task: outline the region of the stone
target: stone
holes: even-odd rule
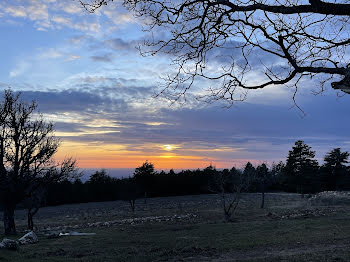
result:
[[[90,233],[74,232],[70,232],[66,233],[60,233],[59,236],[87,236],[96,235],[96,233]]]
[[[29,232],[23,236],[19,239],[18,240],[19,244],[24,245],[28,244],[32,244],[38,242],[39,240],[36,234],[32,231],[30,232]]]
[[[4,238],[0,244],[0,248],[8,249],[9,250],[18,250],[19,248],[19,243],[18,245],[17,241],[10,239]]]

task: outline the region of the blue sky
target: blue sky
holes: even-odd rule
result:
[[[3,1],[0,10],[0,28],[2,35],[0,46],[2,61],[0,65],[0,85],[2,90],[10,87],[16,91],[21,91],[25,100],[37,99],[41,113],[56,123],[57,134],[63,141],[57,159],[70,155],[76,157],[83,168],[134,168],[146,160],[154,162],[156,168],[203,168],[211,163],[219,168],[243,165],[248,160],[258,163],[284,160],[295,141],[300,138],[317,151],[317,158],[322,159],[325,153],[336,146],[350,151],[349,123],[347,114],[350,110],[350,95],[342,96],[328,86],[323,94],[315,96],[311,92],[317,89],[317,82],[303,82],[295,100],[305,113],[305,115],[295,107],[292,98],[295,89],[285,86],[271,87],[256,91],[249,91],[246,101],[237,103],[226,109],[222,103],[207,104],[193,98],[213,83],[201,81],[194,86],[185,103],[170,104],[165,98],[153,97],[159,92],[162,81],[161,77],[174,70],[169,56],[160,54],[152,57],[142,57],[136,48],[147,36],[141,29],[143,21],[138,21],[121,6],[120,1],[116,1],[92,14],[81,8],[78,1],[29,0],[25,1]],[[249,73],[259,82],[259,74]],[[226,62],[222,55],[216,62]],[[275,63],[272,58],[266,57],[269,63]]]

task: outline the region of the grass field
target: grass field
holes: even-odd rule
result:
[[[148,199],[148,203],[138,200],[135,214],[130,213],[128,203],[118,201],[112,202],[92,203],[43,208],[35,219],[40,240],[37,244],[22,246],[19,251],[0,251],[0,261],[138,261],[283,261],[350,261],[350,239],[349,206],[311,206],[308,201],[295,194],[266,194],[266,208],[259,209],[260,194],[245,194],[232,223],[224,223],[218,195],[191,196]],[[48,231],[68,232],[72,231],[97,233],[92,236],[66,236],[50,240],[42,234]],[[20,210],[17,214],[18,231],[25,231],[25,214]]]

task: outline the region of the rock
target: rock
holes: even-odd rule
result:
[[[60,237],[59,232],[49,232],[44,235],[49,239],[53,239],[58,238]]]
[[[39,241],[37,236],[36,235],[32,230],[31,232],[29,232],[19,239],[18,240],[19,244],[23,245],[36,243],[37,242]]]
[[[59,236],[87,236],[96,235],[96,233],[89,233],[73,232],[70,232],[66,233],[60,233]]]
[[[18,250],[19,248],[19,243],[18,245],[17,241],[5,238],[4,238],[0,244],[0,248],[2,248],[10,250]]]

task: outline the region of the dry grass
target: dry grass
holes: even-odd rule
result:
[[[132,214],[126,202],[91,203],[78,205],[67,205],[54,208],[45,208],[40,211],[40,215],[36,220],[40,232],[49,227],[62,231],[76,230],[83,232],[96,232],[96,236],[69,236],[56,239],[48,239],[42,235],[38,244],[22,247],[19,252],[1,251],[0,261],[150,261],[350,261],[350,252],[347,247],[350,243],[349,207],[345,206],[310,206],[308,200],[294,194],[267,194],[267,205],[265,209],[259,209],[260,194],[246,194],[243,199],[235,217],[235,223],[224,223],[222,211],[217,196],[209,195],[149,199],[148,204],[144,204],[142,199],[138,201],[136,214]],[[20,230],[24,228],[24,220],[19,219]],[[17,216],[21,218],[21,211]]]

